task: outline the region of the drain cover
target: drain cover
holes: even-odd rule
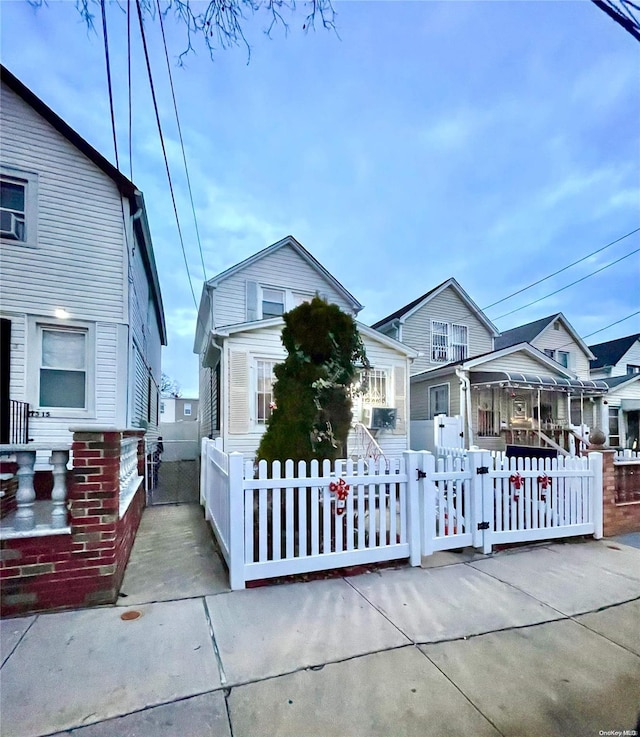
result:
[[[122,614],[120,618],[125,621],[135,620],[141,617],[142,613],[137,610],[130,610]]]

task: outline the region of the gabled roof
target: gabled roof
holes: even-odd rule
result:
[[[505,331],[495,339],[495,348],[498,349],[525,342],[530,344],[534,340],[551,325],[557,321],[561,322],[567,331],[588,357],[592,357],[591,351],[566,318],[562,313],[557,313],[534,321]]]
[[[227,338],[238,333],[260,330],[267,328],[280,327],[284,326],[284,320],[280,317],[276,317],[258,321],[251,321],[225,326],[212,332],[216,337]],[[414,358],[418,355],[417,351],[402,343],[379,332],[360,322],[356,322],[356,326],[360,334],[400,353],[410,358]]]
[[[498,331],[494,324],[490,321],[454,278],[453,277],[448,279],[424,294],[393,313],[373,324],[371,328],[378,329],[395,320],[403,321],[446,289],[452,288],[469,309],[487,328],[494,336],[498,336]]]
[[[136,186],[28,88],[3,65],[0,65],[0,77],[2,82],[25,102],[109,177],[113,180],[122,196],[128,198],[131,204],[131,213],[141,213],[133,222],[140,247],[145,270],[154,298],[154,303],[162,345],[167,345],[167,331],[160,287],[143,196]]]
[[[607,377],[599,380],[605,382],[610,389],[617,388],[625,384],[640,380],[640,374],[627,374],[623,376],[611,377]]]
[[[640,339],[640,332],[632,335],[627,336],[613,340],[589,346],[596,359],[590,362],[590,368],[593,369],[616,365],[635,342],[636,340]]]
[[[213,277],[206,282],[209,287],[216,287],[219,283],[247,267],[285,247],[289,246],[339,292],[352,306],[356,313],[363,309],[363,305],[324,267],[293,237],[289,235],[277,242]]]

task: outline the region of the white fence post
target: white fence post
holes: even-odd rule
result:
[[[205,501],[206,497],[207,483],[207,472],[208,464],[207,443],[209,442],[207,438],[202,438],[201,444],[200,467],[200,485],[199,496],[200,504],[204,506],[206,519],[209,520],[208,511],[208,506]]]
[[[421,499],[423,487],[423,479],[419,478],[421,474],[423,453],[412,451],[404,451],[405,471],[407,475],[407,537],[410,548],[410,564],[415,567],[421,564],[421,528],[420,521]]]
[[[471,508],[470,513],[470,523],[473,540],[473,548],[479,548],[483,547],[483,531],[477,526],[483,520],[482,497],[482,489],[481,478],[478,474],[478,469],[483,465],[483,451],[477,450],[469,450],[467,454],[467,466],[471,474],[470,485]]]
[[[422,453],[421,468],[425,473],[425,477],[421,481],[422,513],[422,555],[427,556],[434,554],[434,537],[436,533],[436,495],[434,486],[433,475],[435,472],[435,457],[429,452]]]
[[[468,455],[468,460],[471,473],[470,486],[471,484],[472,514],[471,521],[474,547],[481,547],[484,554],[492,553],[491,535],[495,524],[494,496],[493,489],[493,479],[490,475],[490,471],[494,468],[494,460],[489,451],[481,450],[469,450]],[[479,526],[484,527],[488,523],[489,527],[483,529]]]
[[[229,573],[231,590],[245,589],[245,551],[244,528],[244,500],[245,494],[243,482],[244,478],[243,465],[243,457],[241,453],[233,452],[228,455],[229,461],[228,473],[229,493]]]
[[[593,472],[593,477],[588,481],[591,488],[592,512],[592,517],[595,529],[593,535],[595,539],[601,539],[603,536],[603,455],[599,452],[588,452],[589,469]]]

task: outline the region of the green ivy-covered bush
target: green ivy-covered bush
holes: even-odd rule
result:
[[[257,457],[269,461],[290,459],[305,460],[346,457],[346,443],[351,421],[350,388],[360,369],[369,367],[362,341],[353,318],[317,296],[284,315],[285,326],[282,332],[282,342],[288,354],[284,362],[275,366],[274,409],[259,447]]]

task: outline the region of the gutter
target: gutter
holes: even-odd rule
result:
[[[468,377],[461,368],[456,368],[455,372],[460,382],[464,396],[464,400],[463,404],[465,417],[465,433],[467,437],[467,446],[470,447],[473,443],[473,434],[471,416],[471,395],[470,382]]]

